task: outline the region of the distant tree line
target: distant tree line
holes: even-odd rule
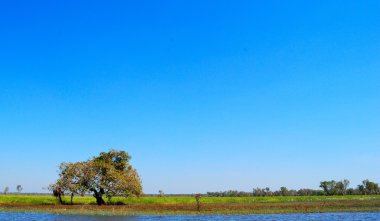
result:
[[[378,184],[367,179],[362,181],[362,183],[355,188],[349,188],[350,181],[346,179],[341,181],[337,181],[333,180],[320,182],[320,190],[308,189],[301,189],[297,190],[289,189],[286,187],[282,187],[278,190],[272,191],[269,187],[263,188],[253,188],[252,192],[248,192],[232,190],[216,192],[207,192],[207,196],[214,197],[244,197],[255,196],[259,197],[272,196],[320,196],[325,195],[329,196],[340,195],[373,195],[380,194],[380,189]]]

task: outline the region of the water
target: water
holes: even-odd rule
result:
[[[58,215],[35,213],[16,213],[0,212],[0,221],[75,221],[147,221],[344,221],[380,221],[380,213],[330,213],[308,214],[286,214],[264,215],[220,215],[198,216],[123,216],[88,216],[66,215]]]

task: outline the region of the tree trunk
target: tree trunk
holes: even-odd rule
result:
[[[62,199],[62,195],[63,193],[61,189],[59,188],[55,188],[53,191],[53,195],[57,198],[60,204],[64,204]]]
[[[100,206],[105,204],[105,202],[102,197],[103,196],[97,196],[96,199],[98,207],[99,206]]]
[[[73,201],[74,193],[71,193],[71,202],[70,200],[71,204],[72,205],[73,205]]]
[[[64,204],[62,198],[62,197],[60,193],[58,195],[58,199],[60,203],[60,204]]]
[[[98,192],[97,190],[93,189],[94,194],[93,195],[96,199],[98,207],[99,206],[104,205],[105,203],[105,202],[102,197],[102,193],[101,192],[103,191]]]

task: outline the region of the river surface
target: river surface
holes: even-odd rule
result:
[[[196,216],[88,216],[66,215],[58,215],[35,213],[18,213],[0,212],[0,221],[75,221],[147,221],[236,221],[308,221],[376,221],[380,221],[380,213],[328,213],[306,214],[287,214],[265,215],[218,215]]]

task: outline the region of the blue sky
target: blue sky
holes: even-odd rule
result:
[[[133,156],[132,163],[141,174],[145,193],[157,193],[160,189],[167,193],[191,193],[235,189],[249,191],[254,187],[318,188],[320,180],[348,178],[354,186],[366,178],[379,182],[380,134],[380,3],[376,1],[157,1],[2,1],[0,5],[0,189],[8,186],[14,191],[17,184],[23,185],[26,192],[40,192],[56,179],[59,162],[85,160],[109,148],[124,149]]]

